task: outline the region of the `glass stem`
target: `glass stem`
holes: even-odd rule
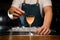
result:
[[[30,29],[31,28],[31,24],[29,24]]]
[[[30,29],[28,30],[30,31],[29,33],[30,37],[30,40],[31,40],[31,24],[29,24]]]
[[[29,24],[30,29],[28,30],[30,31],[29,34],[31,34],[31,24]]]

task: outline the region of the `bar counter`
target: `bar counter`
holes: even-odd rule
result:
[[[0,36],[0,40],[60,40],[60,36],[56,35],[42,35],[38,36],[38,35],[33,36],[23,35],[8,35],[10,36],[7,35],[5,36]]]

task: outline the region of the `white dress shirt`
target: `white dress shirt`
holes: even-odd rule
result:
[[[51,0],[39,0],[40,8],[41,16],[42,14],[42,8],[46,7],[47,6],[52,6],[52,4]],[[25,0],[13,0],[13,1],[11,6],[18,7],[16,8],[21,8],[21,6],[24,1]],[[37,0],[26,0],[25,3],[28,4],[36,4]],[[8,13],[9,18],[13,19],[13,15]]]

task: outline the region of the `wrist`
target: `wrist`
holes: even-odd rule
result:
[[[43,24],[43,27],[47,27],[50,28],[50,25],[48,24]]]

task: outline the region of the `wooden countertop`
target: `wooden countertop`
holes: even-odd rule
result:
[[[11,35],[13,36],[9,35],[11,36],[0,36],[0,40],[60,40],[60,36],[54,35],[46,35],[34,36],[28,36],[16,35]]]

